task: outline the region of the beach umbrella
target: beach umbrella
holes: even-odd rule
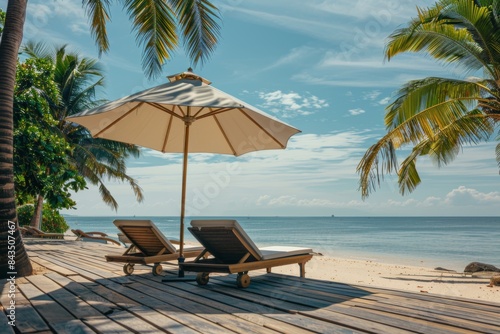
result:
[[[93,137],[103,138],[133,144],[163,152],[183,153],[182,190],[181,196],[179,261],[183,262],[184,223],[188,153],[206,153],[227,154],[237,156],[254,151],[285,148],[290,137],[301,131],[232,96],[213,87],[210,81],[189,71],[169,76],[169,82],[104,104],[98,107],[70,116],[67,120],[84,126],[90,131]],[[178,276],[183,276],[182,270]]]

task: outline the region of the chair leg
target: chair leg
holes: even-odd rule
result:
[[[298,263],[300,270],[300,276],[301,278],[305,278],[305,262],[301,262],[303,263]]]
[[[271,273],[271,267],[267,268],[266,267],[266,272],[269,273]]]

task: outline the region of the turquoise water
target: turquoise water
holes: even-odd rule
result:
[[[469,263],[473,261],[485,262],[500,267],[500,261],[498,247],[500,239],[500,217],[229,217],[196,217],[196,219],[236,219],[258,246],[275,245],[289,245],[309,247],[327,256],[362,259],[401,264],[433,267],[439,266],[460,271]],[[71,228],[78,228],[85,231],[98,230],[115,236],[118,231],[112,223],[113,219],[151,219],[166,236],[179,238],[179,217],[89,217],[67,216],[66,219]],[[195,241],[186,229],[185,234],[186,241]],[[185,218],[187,227],[192,218]]]

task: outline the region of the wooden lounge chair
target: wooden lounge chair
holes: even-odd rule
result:
[[[301,277],[305,277],[305,263],[313,257],[313,249],[283,246],[277,246],[258,248],[241,227],[236,220],[192,220],[189,230],[206,249],[193,261],[179,264],[182,270],[198,272],[196,280],[199,285],[207,285],[209,278],[209,273],[213,272],[224,273],[238,273],[237,282],[238,287],[248,287],[251,281],[247,271],[266,268],[269,273],[272,267],[298,263]],[[207,251],[213,256],[206,258],[202,258]]]
[[[71,231],[77,236],[76,240],[79,241],[88,241],[106,243],[110,242],[119,246],[123,246],[125,245],[116,240],[108,237],[109,236],[105,233],[92,231],[94,232],[85,232],[79,229],[72,229]]]
[[[112,223],[130,240],[131,244],[125,252],[121,255],[106,255],[105,257],[108,262],[124,262],[123,270],[126,275],[132,274],[134,269],[134,264],[154,264],[152,271],[153,275],[160,275],[163,269],[160,263],[179,259],[179,254],[176,247],[171,240],[167,239],[151,220],[116,220]],[[185,258],[192,257],[196,257],[203,251],[203,247],[184,247],[184,254]]]
[[[27,225],[23,227],[26,229],[28,235],[32,237],[40,238],[59,239],[64,239],[64,234],[62,233],[47,233],[37,228],[30,226]]]

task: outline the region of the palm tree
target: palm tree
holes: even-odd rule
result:
[[[50,50],[42,43],[27,42],[22,48],[23,53],[31,57],[49,59],[54,65],[55,71],[54,80],[58,87],[61,97],[60,101],[50,101],[52,115],[58,122],[58,128],[73,150],[71,158],[73,164],[82,176],[90,183],[98,186],[103,201],[117,211],[118,204],[105,184],[105,179],[112,179],[128,182],[133,190],[139,202],[143,200],[142,191],[134,179],[127,175],[125,160],[131,156],[137,157],[141,154],[138,146],[107,140],[93,138],[87,129],[66,121],[66,117],[84,110],[92,108],[104,102],[96,99],[97,89],[103,86],[104,79],[102,71],[97,60],[80,56],[76,53],[66,53],[66,45]]]
[[[180,38],[176,30],[180,28],[180,34],[184,39],[188,54],[195,64],[205,61],[213,51],[218,41],[219,31],[217,8],[208,0],[168,0],[162,1],[122,0],[123,7],[127,9],[137,34],[138,41],[144,45],[143,67],[148,77],[159,75],[163,64],[171,56],[171,52],[178,46]],[[0,278],[6,278],[9,271],[7,256],[7,239],[9,230],[9,220],[17,224],[15,201],[13,169],[13,98],[17,57],[22,38],[28,0],[8,0],[5,23],[0,44],[0,115],[0,257]],[[109,10],[110,0],[82,0],[90,18],[92,31],[100,52],[107,52],[109,48],[106,30],[106,24],[109,19]],[[17,229],[15,233],[16,247],[16,268],[18,277],[28,275],[33,271]]]
[[[9,1],[7,9],[5,22],[0,43],[0,85],[0,278],[9,278],[9,272],[17,272],[16,276],[25,276],[31,274],[32,270],[31,264],[18,229],[11,230],[12,221],[17,228],[17,219],[14,186],[13,155],[13,102],[18,49],[22,40],[27,0]],[[14,239],[15,251],[15,259],[8,259],[8,243]],[[14,268],[9,266],[9,260],[15,262]]]
[[[412,20],[407,27],[397,30],[390,36],[385,53],[388,60],[400,53],[423,51],[439,61],[455,67],[457,71],[462,71],[464,79],[432,77],[410,81],[399,90],[395,100],[386,108],[385,123],[388,133],[367,150],[357,167],[357,171],[360,175],[360,190],[364,199],[379,185],[385,174],[397,170],[399,187],[402,195],[412,191],[420,184],[421,180],[416,167],[417,157],[427,156],[439,166],[448,164],[458,155],[464,145],[477,144],[490,138],[500,118],[500,1],[492,0],[441,0],[429,9],[418,9],[418,17]],[[411,152],[399,166],[396,157],[396,149],[413,144]],[[500,165],[500,143],[496,149],[497,160]],[[482,75],[481,79],[470,75]]]

